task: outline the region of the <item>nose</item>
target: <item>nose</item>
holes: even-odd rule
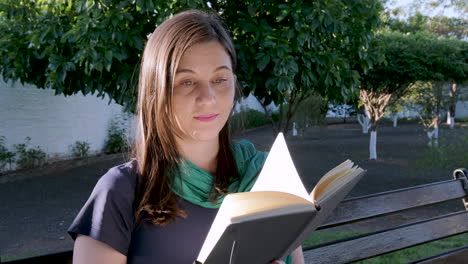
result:
[[[201,104],[213,104],[216,100],[216,96],[214,87],[212,87],[211,83],[207,82],[200,83],[198,90],[197,102]]]

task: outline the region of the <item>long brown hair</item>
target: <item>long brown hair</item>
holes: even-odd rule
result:
[[[178,207],[178,197],[172,192],[173,177],[182,177],[177,174],[180,158],[176,144],[175,137],[180,136],[182,132],[176,124],[172,106],[172,91],[175,73],[181,58],[185,51],[194,44],[210,41],[217,41],[223,46],[230,57],[233,71],[236,66],[236,55],[234,46],[230,37],[218,15],[196,10],[190,10],[178,14],[159,25],[149,38],[143,54],[139,77],[137,110],[138,128],[133,158],[137,160],[139,173],[139,182],[135,200],[135,215],[137,222],[146,219],[157,225],[164,225],[178,217],[185,217],[186,213]],[[212,199],[216,200],[220,194],[226,193],[229,182],[239,176],[231,148],[231,138],[229,134],[229,119],[220,132],[219,139],[219,148],[211,195]],[[239,95],[239,90],[236,84],[237,95]]]

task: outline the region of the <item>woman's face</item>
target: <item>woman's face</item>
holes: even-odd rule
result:
[[[194,45],[186,50],[180,61],[175,77],[173,91],[173,101],[174,113],[177,121],[183,132],[183,136],[182,140],[194,141],[205,141],[218,139],[219,133],[225,124],[231,112],[233,105],[235,90],[235,81],[236,77],[233,73],[230,57],[222,45],[216,41],[211,41]]]

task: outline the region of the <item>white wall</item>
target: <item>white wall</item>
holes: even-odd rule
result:
[[[122,122],[126,125],[130,124],[129,116],[123,112],[122,107],[114,103],[108,104],[108,98],[103,99],[92,95],[84,96],[80,93],[72,96],[54,95],[54,91],[50,89],[41,89],[28,85],[23,86],[19,83],[5,83],[0,77],[0,136],[4,136],[8,148],[12,151],[14,144],[24,143],[27,136],[31,137],[31,146],[40,146],[42,150],[46,152],[49,158],[69,156],[71,154],[69,146],[77,141],[86,141],[90,143],[91,152],[100,151],[103,147],[107,134],[107,129],[111,120]]]
[[[243,108],[248,109],[253,109],[262,112],[264,112],[264,110],[260,103],[252,93],[250,93],[248,97],[245,97],[241,99],[239,103],[236,104],[235,109],[234,107],[235,112],[240,112],[242,107]],[[272,103],[266,107],[269,111],[273,111],[273,112],[278,110],[278,107]]]
[[[464,118],[468,117],[468,101],[458,101],[456,107],[455,118]]]

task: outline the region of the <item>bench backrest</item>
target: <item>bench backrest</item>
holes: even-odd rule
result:
[[[307,263],[346,263],[361,260],[443,238],[463,233],[468,232],[468,210],[461,211],[422,220],[418,222],[381,230],[367,234],[306,249],[304,253]],[[401,189],[359,197],[343,201],[328,220],[318,229],[325,229],[338,226],[348,225],[368,219],[453,200],[462,200],[466,209],[468,209],[468,191],[467,170],[459,169],[454,172],[455,179],[436,183]],[[445,255],[454,257],[468,255],[468,246]]]

